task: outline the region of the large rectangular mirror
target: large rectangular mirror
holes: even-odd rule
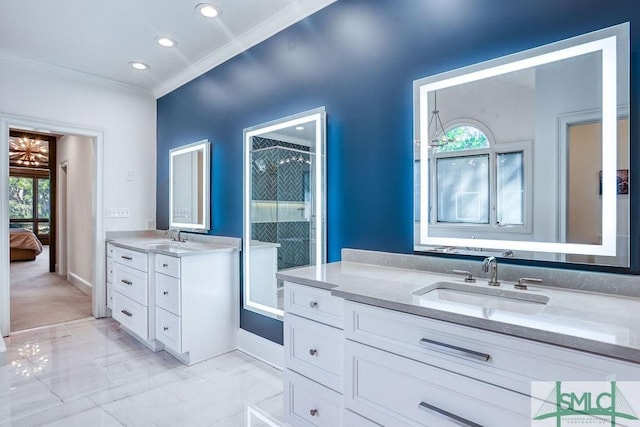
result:
[[[280,318],[283,314],[283,283],[276,278],[276,271],[297,267],[322,264],[326,261],[325,190],[325,138],[326,114],[323,107],[249,128],[244,130],[244,212],[243,269],[244,308],[271,317]]]
[[[170,180],[169,200],[170,214],[170,228],[193,231],[206,231],[210,229],[210,145],[207,139],[183,146],[170,150],[170,162],[169,166]]]
[[[629,267],[629,125],[628,114],[629,92],[629,46],[628,23],[613,27],[469,67],[418,80],[414,84],[415,116],[415,250],[477,255],[492,255],[532,259]]]

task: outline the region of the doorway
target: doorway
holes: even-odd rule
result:
[[[602,234],[601,226],[602,222],[602,126],[599,121],[570,124],[567,128],[567,161],[566,234],[566,241],[570,243],[601,244]],[[629,124],[628,117],[621,117],[617,123],[617,179],[616,200],[617,226],[616,257],[570,254],[566,256],[566,262],[591,263],[620,266],[627,266],[629,259],[628,211],[629,207],[628,183],[629,153],[627,144]]]
[[[94,172],[92,178],[86,180],[92,188],[90,199],[91,211],[90,225],[83,231],[91,237],[89,258],[93,268],[91,278],[91,312],[94,317],[103,317],[107,315],[106,300],[105,275],[104,256],[105,258],[103,215],[97,214],[103,211],[103,136],[103,132],[91,129],[67,125],[62,123],[45,121],[33,118],[7,115],[0,115],[0,198],[1,202],[0,207],[0,329],[3,336],[8,336],[11,329],[11,303],[10,270],[8,189],[9,141],[9,132],[10,128],[29,129],[45,129],[52,133],[66,135],[79,135],[88,138],[94,153],[92,164]]]

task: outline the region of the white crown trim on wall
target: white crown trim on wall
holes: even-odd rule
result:
[[[67,68],[45,63],[0,52],[0,63],[3,63],[52,75],[74,81],[129,93],[136,93],[148,96],[153,93],[149,90],[142,87],[114,80],[101,77]]]

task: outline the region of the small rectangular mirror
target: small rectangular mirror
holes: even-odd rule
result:
[[[195,231],[208,231],[210,227],[210,144],[207,139],[183,146],[170,150],[170,224],[170,228]]]

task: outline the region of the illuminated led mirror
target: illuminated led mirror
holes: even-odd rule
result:
[[[465,68],[414,81],[415,185],[415,250],[621,266],[629,266],[629,139],[628,135],[629,71],[628,23]]]
[[[244,132],[244,211],[243,270],[244,308],[265,315],[277,318],[283,317],[283,283],[275,277],[277,271],[303,266],[323,264],[326,259],[325,192],[325,139],[326,117],[323,107],[243,130]]]
[[[206,231],[210,229],[210,145],[208,141],[205,140],[183,146],[170,150],[170,192],[169,196],[170,214],[170,228],[195,231]]]

